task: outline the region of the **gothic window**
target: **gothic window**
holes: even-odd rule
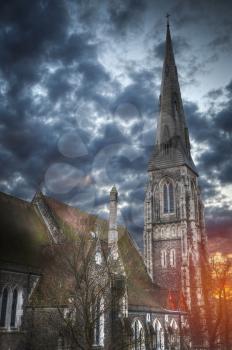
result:
[[[142,325],[140,321],[136,319],[133,323],[132,327],[133,331],[133,350],[145,350],[145,341],[144,330]]]
[[[95,345],[99,345],[100,341],[100,303],[98,300],[95,308],[95,321],[94,338],[94,343]]]
[[[170,182],[168,182],[163,185],[163,206],[164,212],[165,214],[169,213],[173,213],[174,211],[174,197],[173,184]]]
[[[1,308],[0,323],[0,327],[5,327],[6,325],[6,315],[8,299],[8,289],[6,288],[4,288],[2,294]]]
[[[94,345],[103,346],[104,344],[104,300],[103,298],[99,298],[97,302],[95,308],[94,321],[95,325],[94,330]]]
[[[168,209],[168,188],[167,184],[164,184],[163,191],[164,199],[163,197],[164,203],[164,213],[168,213],[169,212]]]
[[[127,296],[125,293],[124,295],[121,299],[121,309],[123,317],[128,317],[128,307]]]
[[[182,250],[183,254],[186,254],[187,250],[187,245],[186,236],[184,230],[182,230]]]
[[[149,222],[151,219],[151,195],[149,191],[146,202],[146,211],[147,221]]]
[[[157,334],[155,331],[154,334],[152,336],[152,350],[154,350],[158,349],[157,340]]]
[[[101,265],[102,261],[102,256],[100,251],[97,251],[95,255],[95,261],[97,265]]]
[[[17,289],[14,289],[13,294],[12,300],[11,313],[11,321],[10,326],[13,328],[17,327],[16,326],[16,315],[17,307],[18,297],[18,293]]]
[[[171,249],[170,254],[170,263],[171,267],[175,267],[176,265],[176,253],[175,249]]]
[[[170,338],[170,343],[172,347],[174,347],[178,346],[178,327],[176,322],[173,318],[170,324],[170,330],[169,334]]]
[[[164,268],[168,267],[167,266],[167,254],[166,250],[161,250],[161,266]]]
[[[9,330],[11,329],[9,328],[16,328],[20,326],[22,311],[22,305],[23,301],[22,296],[22,290],[18,290],[18,288],[10,288],[5,287],[2,292],[0,299],[0,327],[3,327]]]
[[[65,341],[64,337],[60,336],[58,339],[58,345],[57,350],[64,350],[65,348]]]
[[[164,349],[164,340],[162,327],[160,321],[156,319],[153,324],[153,327],[155,332],[153,340],[153,350],[159,350]]]

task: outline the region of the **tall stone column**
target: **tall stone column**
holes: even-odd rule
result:
[[[118,194],[117,190],[115,186],[113,186],[110,193],[110,199],[109,218],[109,224],[108,241],[108,245],[111,250],[111,253],[113,257],[117,259],[118,257],[118,244],[117,246],[118,240],[117,220],[117,212],[118,198]]]

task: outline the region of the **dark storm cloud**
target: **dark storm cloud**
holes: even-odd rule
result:
[[[226,90],[228,91],[231,96],[232,94],[232,79],[229,84],[226,86]]]
[[[210,238],[216,242],[214,247],[213,242],[211,249],[221,249],[219,243],[220,239],[225,248],[230,241],[232,222],[231,210],[224,204],[227,198],[221,193],[221,189],[226,185],[231,184],[232,180],[231,151],[232,144],[231,140],[232,122],[231,116],[232,114],[232,99],[224,103],[220,111],[209,114],[200,113],[196,104],[192,103],[185,104],[185,110],[188,117],[188,122],[191,138],[199,143],[203,143],[208,146],[205,151],[197,156],[198,169],[200,174],[205,176],[199,180],[200,182],[204,200],[211,200],[217,197],[217,202],[222,204],[220,208],[207,207],[206,210],[207,227]],[[208,97],[214,100],[222,95],[222,90],[213,90],[208,93]],[[229,91],[231,83],[226,87]],[[228,252],[231,250],[228,247]]]
[[[40,71],[39,66],[49,46],[56,40],[62,40],[66,32],[67,20],[67,12],[62,1],[58,3],[54,1],[40,2],[42,1],[34,1],[29,3],[26,1],[17,2],[13,1],[1,3],[0,19],[1,23],[0,38],[1,49],[0,58],[0,65],[3,78],[7,79],[9,85],[8,98],[16,98],[23,93],[23,90],[29,85],[39,80],[40,76]],[[14,99],[10,102],[14,104]]]
[[[215,123],[218,128],[223,130],[224,132],[231,133],[232,131],[232,117],[231,119],[232,111],[232,99],[222,111],[218,113],[215,119]]]
[[[185,38],[178,36],[174,36],[172,40],[173,42],[174,55],[178,57],[179,54],[181,54],[190,48],[190,46],[188,42],[187,42]],[[165,41],[164,41],[160,43],[155,47],[155,55],[162,61],[163,61],[165,50]]]
[[[132,69],[131,66],[136,66],[135,64],[131,64],[128,68],[128,74],[132,82],[132,83],[125,87],[123,91],[119,94],[114,103],[113,108],[113,113],[117,113],[119,112],[118,108],[125,103],[127,103],[127,109],[123,108],[124,116],[122,114],[120,117],[125,119],[125,113],[131,117],[131,118],[136,117],[139,123],[144,123],[143,118],[150,118],[153,120],[154,116],[158,111],[159,106],[157,97],[153,92],[158,88],[155,84],[153,71],[148,70],[144,69],[142,70]]]
[[[196,104],[192,103],[185,104],[185,109],[188,119],[190,134],[195,141],[200,142],[204,142],[208,147],[203,153],[197,156],[198,166],[203,173],[213,176],[213,171],[216,171],[215,176],[221,180],[222,185],[230,182],[231,178],[227,179],[227,175],[223,174],[229,174],[231,154],[231,139],[230,135],[232,128],[232,122],[231,118],[232,108],[232,100],[230,100],[222,106],[222,110],[213,113],[213,115],[206,115],[199,112]],[[212,95],[210,92],[208,96]]]
[[[15,2],[9,2],[1,6],[0,17],[1,21],[0,36],[1,51],[0,56],[0,65],[2,82],[7,86],[1,90],[1,98],[4,103],[0,109],[1,126],[0,130],[4,164],[1,176],[2,180],[7,179],[9,188],[2,187],[28,198],[28,190],[23,193],[21,185],[15,187],[14,178],[10,175],[17,171],[28,185],[36,188],[42,180],[45,173],[50,164],[63,158],[57,148],[57,139],[62,132],[74,125],[70,117],[73,107],[70,102],[70,95],[76,88],[76,84],[79,78],[82,87],[75,94],[83,97],[87,103],[89,93],[89,100],[97,93],[91,92],[101,86],[101,82],[109,80],[109,76],[101,65],[97,63],[97,48],[90,33],[69,34],[70,20],[67,6],[65,2],[47,1],[36,1],[32,2],[20,2],[20,5]],[[45,90],[45,95],[32,95],[32,88],[39,83],[38,90]],[[57,102],[61,106],[56,106]]]
[[[49,51],[49,58],[52,60],[60,60],[66,65],[75,64],[80,60],[85,61],[86,57],[97,58],[97,53],[96,55],[97,48],[96,44],[91,40],[94,40],[90,33],[85,32],[79,33],[72,34],[68,36],[66,35],[61,46],[59,40]]]
[[[210,232],[210,237],[211,239],[209,249],[210,247],[210,251],[217,251],[223,248],[223,252],[230,254],[231,252],[231,224],[232,210],[225,206],[222,208],[213,208],[208,210],[207,230]]]
[[[223,90],[221,89],[215,89],[210,91],[209,91],[206,96],[207,97],[210,99],[215,100],[219,97],[222,96],[223,92]]]
[[[119,31],[123,30],[126,28],[131,25],[137,25],[139,24],[141,20],[141,16],[146,9],[147,5],[147,1],[133,0],[113,0],[108,3],[108,7],[110,16],[110,19]]]
[[[117,0],[107,2],[87,1],[24,0],[0,3],[0,116],[1,164],[0,185],[2,190],[30,200],[40,185],[48,194],[89,211],[102,214],[104,205],[108,203],[108,195],[103,192],[115,183],[119,190],[123,221],[136,236],[140,244],[142,235],[144,188],[147,180],[146,171],[155,136],[155,124],[159,111],[158,99],[164,46],[163,39],[164,14],[171,10],[172,14],[171,23],[175,27],[174,48],[183,76],[188,78],[185,83],[190,84],[197,79],[196,75],[217,58],[218,50],[225,51],[231,24],[226,18],[225,3],[208,2],[208,7],[201,2],[179,1],[147,1]],[[211,145],[197,155],[199,173],[205,174],[201,182],[205,199],[221,196],[219,190],[208,179],[218,180],[221,186],[231,183],[231,167],[230,163],[232,86],[232,81],[224,88],[211,90],[206,97],[213,108],[207,115],[199,112],[197,103],[185,102],[185,108],[192,140],[200,144]],[[143,34],[147,27],[152,28],[148,30],[143,40],[149,39],[151,44],[142,64],[135,53],[132,61],[123,50],[129,49],[132,39]],[[210,52],[206,54],[191,51],[192,47],[190,26],[197,23],[203,36],[211,27],[211,35],[205,41]],[[227,228],[230,223],[228,208],[222,207],[218,212],[206,211],[210,230],[218,213],[224,218],[217,227],[226,222]],[[213,106],[214,100],[225,95],[229,98],[215,110]],[[120,66],[114,65],[114,55],[120,55]],[[223,20],[221,25],[212,26],[213,21],[218,24],[218,12]],[[78,137],[69,137],[69,133],[74,131]],[[143,50],[138,41],[137,51]],[[212,231],[213,236],[217,238],[217,231]],[[126,79],[122,80],[117,76],[124,75]],[[73,146],[77,152],[71,152]]]
[[[49,128],[45,130],[39,118],[39,110],[37,110],[30,92],[30,87],[41,79],[40,70],[40,66],[44,59],[48,47],[56,40],[63,38],[65,34],[67,22],[67,13],[65,7],[60,1],[56,6],[54,1],[46,2],[37,1],[31,2],[23,1],[19,3],[13,1],[9,2],[1,3],[0,20],[1,20],[0,37],[0,44],[1,48],[0,61],[1,77],[7,86],[6,91],[3,91],[1,96],[5,108],[1,108],[0,112],[1,124],[1,141],[2,147],[8,150],[9,156],[5,161],[3,165],[4,173],[1,171],[1,177],[11,179],[12,174],[17,171],[22,175],[25,181],[28,186],[35,185],[38,180],[38,174],[42,172],[46,160],[54,158],[54,138],[53,133]],[[19,183],[20,193],[16,187],[14,190],[21,195],[27,196],[26,186],[24,194]],[[47,136],[50,130],[50,137]],[[14,182],[9,186],[14,186]],[[44,113],[47,112],[45,107]]]
[[[116,144],[122,144],[127,143],[127,141],[125,137],[117,126],[116,127],[114,123],[109,123],[104,126],[104,131],[101,136],[97,136],[89,145],[89,149],[92,154],[95,155],[105,147],[110,146]]]
[[[231,38],[227,33],[226,35],[222,35],[215,38],[208,44],[211,49],[216,49],[216,48],[220,50],[220,49],[224,49],[226,50],[230,49],[231,43]]]

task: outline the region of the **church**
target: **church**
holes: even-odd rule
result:
[[[156,140],[148,166],[148,179],[146,187],[144,203],[144,252],[141,253],[129,232],[117,223],[117,208],[120,197],[115,186],[111,190],[109,196],[109,220],[105,221],[101,219],[49,197],[38,191],[31,203],[0,192],[1,237],[0,242],[0,350],[51,349],[63,350],[90,348],[74,346],[60,333],[52,333],[40,322],[34,323],[32,333],[32,320],[38,320],[41,314],[45,315],[54,308],[46,299],[36,297],[43,290],[50,263],[43,253],[61,246],[72,232],[86,231],[87,222],[91,232],[90,238],[93,242],[96,266],[108,261],[112,262],[114,278],[122,282],[120,289],[120,300],[115,308],[110,308],[100,315],[94,326],[92,349],[144,350],[189,349],[206,349],[205,337],[206,329],[204,310],[204,275],[207,262],[207,237],[204,220],[204,208],[198,183],[198,173],[191,156],[191,150],[187,123],[185,118],[169,26],[167,21],[166,39],[160,97],[160,112],[157,127]],[[113,299],[116,288],[111,285],[107,292]],[[45,343],[35,342],[31,346],[33,339],[41,339],[41,333],[45,338]],[[99,233],[99,225],[105,229]]]

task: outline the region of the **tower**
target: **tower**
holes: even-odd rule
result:
[[[198,174],[191,156],[189,136],[182,101],[170,32],[169,21],[167,21],[167,29],[160,98],[160,112],[157,126],[156,141],[148,167],[148,181],[146,189],[144,208],[144,256],[147,269],[154,282],[164,288],[183,294],[187,303],[189,310],[202,313],[204,301],[202,279],[202,268],[206,258],[206,245],[207,239],[204,222],[204,211],[198,183]]]

